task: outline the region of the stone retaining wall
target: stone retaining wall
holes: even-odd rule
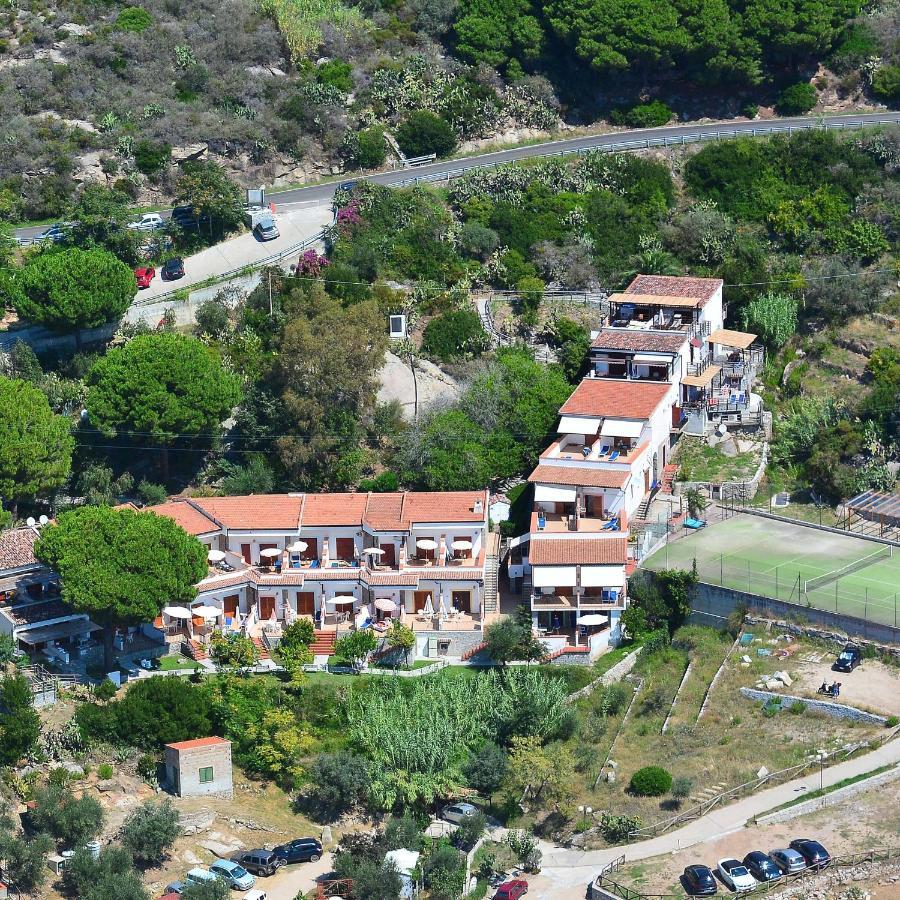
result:
[[[752,625],[763,624],[776,630],[803,637],[827,641],[836,645],[836,649],[842,648],[851,639],[846,633],[797,624],[780,619],[774,619],[748,614],[745,618],[746,623]],[[855,643],[862,648],[870,650],[880,655],[892,656],[900,660],[900,646],[881,643],[875,641],[862,639],[854,639]]]
[[[799,697],[751,688],[741,687],[740,692],[745,698],[757,701],[766,702],[774,698],[780,699],[782,708],[788,708],[795,703],[804,703],[809,710],[820,712],[830,717],[862,722],[868,724],[884,726],[887,721],[885,717],[876,715],[853,707],[828,701]]]

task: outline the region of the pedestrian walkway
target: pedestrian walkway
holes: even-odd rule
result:
[[[624,853],[626,862],[630,862],[669,853],[717,838],[744,827],[748,821],[796,798],[823,787],[829,787],[841,781],[870,772],[883,766],[900,763],[900,742],[894,734],[893,739],[866,754],[757,793],[722,808],[717,808],[680,828],[651,839],[613,848],[591,851],[557,848],[542,841],[540,846],[543,856],[542,874],[559,884],[586,884],[598,870]]]

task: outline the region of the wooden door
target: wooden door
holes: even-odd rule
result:
[[[336,558],[351,561],[354,559],[355,542],[353,538],[335,538]]]
[[[391,568],[396,568],[396,549],[394,543],[388,543],[379,545],[383,552],[380,557],[376,557],[376,561]]]
[[[245,563],[248,565],[252,564],[251,553],[251,544],[247,543],[241,543],[241,555]]]
[[[603,518],[603,497],[595,495],[586,495],[586,503],[587,513],[590,517],[597,518]]]
[[[261,620],[272,619],[275,609],[275,596],[261,596],[258,601],[259,609],[259,615]]]
[[[650,492],[650,469],[646,469],[644,475],[645,473],[645,493]]]
[[[414,609],[416,613],[420,612],[424,609],[427,600],[431,595],[431,591],[414,591]]]
[[[225,616],[234,618],[237,613],[239,602],[239,595],[230,595],[223,598],[223,608]]]
[[[308,546],[306,550],[301,551],[301,559],[306,560],[316,560],[319,558],[318,547],[318,538],[305,537],[300,539]]]
[[[452,606],[461,612],[467,613],[471,612],[471,591],[452,591]]]
[[[301,615],[315,616],[315,592],[297,592],[297,613]]]

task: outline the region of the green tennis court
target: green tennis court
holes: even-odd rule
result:
[[[744,513],[710,526],[664,545],[643,564],[650,569],[689,568],[695,558],[702,581],[802,605],[808,605],[891,625],[895,624],[900,588],[900,551],[882,544]]]

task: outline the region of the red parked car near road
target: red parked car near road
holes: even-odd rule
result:
[[[154,267],[142,267],[134,270],[134,274],[137,282],[138,289],[147,289],[156,275],[156,271]]]
[[[500,885],[494,896],[494,900],[518,900],[526,894],[528,890],[528,884],[526,880],[522,879],[512,879]]]

